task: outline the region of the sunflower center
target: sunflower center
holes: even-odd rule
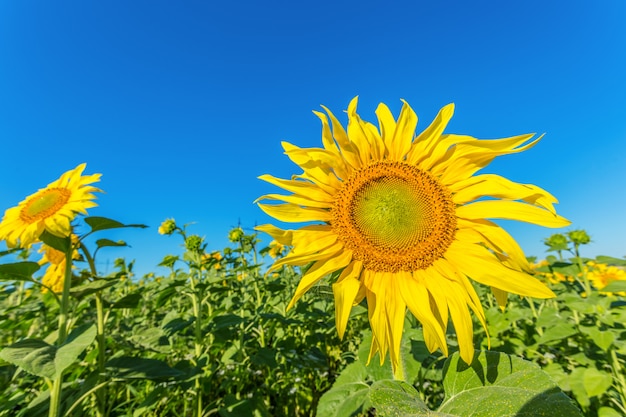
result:
[[[365,268],[381,272],[413,271],[426,268],[442,256],[453,241],[456,228],[455,206],[450,193],[442,184],[428,173],[414,166],[398,162],[376,162],[354,173],[344,184],[338,194],[332,210],[333,218],[331,223],[334,230],[347,247],[353,251],[355,259],[363,260]]]
[[[27,223],[32,223],[48,217],[58,211],[69,199],[71,195],[70,190],[63,188],[49,188],[34,196],[26,202],[20,213],[20,218]]]

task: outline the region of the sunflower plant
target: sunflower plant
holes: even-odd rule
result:
[[[50,389],[42,395],[49,396],[48,416],[53,417],[63,415],[71,407],[63,401],[64,373],[95,340],[98,353],[98,377],[94,379],[94,386],[86,394],[95,394],[97,415],[105,415],[106,398],[102,389],[106,383],[101,377],[104,373],[105,361],[105,315],[102,291],[116,282],[99,278],[95,266],[95,256],[101,248],[113,246],[127,246],[123,241],[116,242],[106,239],[96,240],[96,249],[92,255],[84,240],[98,231],[122,227],[146,227],[142,225],[125,225],[114,220],[100,217],[87,217],[87,209],[96,206],[94,193],[102,191],[91,184],[100,180],[100,174],[82,175],[87,164],[81,164],[75,168],[65,173],[57,180],[23,200],[15,207],[6,210],[0,226],[0,240],[4,240],[8,248],[20,249],[26,252],[37,244],[43,254],[39,262],[24,261],[0,265],[0,278],[32,283],[49,292],[58,303],[58,323],[57,330],[44,339],[25,338],[4,348],[0,353],[1,358],[36,376],[43,377]],[[72,297],[76,300],[92,293],[95,297],[97,322],[77,324],[72,317]],[[87,262],[89,268],[83,276],[78,277],[73,274],[73,264],[77,261]],[[80,235],[76,234],[79,215],[90,230]],[[40,281],[32,277],[43,266],[47,267]]]
[[[344,334],[352,308],[365,300],[372,335],[367,364],[378,354],[381,366],[389,353],[394,380],[407,381],[401,348],[407,308],[421,324],[425,346],[430,353],[439,350],[447,357],[449,353],[447,334],[451,323],[456,334],[458,353],[450,358],[447,369],[458,379],[459,368],[489,369],[492,361],[516,361],[474,351],[471,309],[484,329],[488,329],[483,308],[472,281],[488,286],[500,307],[506,307],[508,293],[543,299],[554,297],[553,291],[533,276],[528,262],[516,241],[491,219],[515,220],[553,228],[567,226],[570,222],[556,213],[553,205],[558,202],[550,193],[532,184],[520,184],[494,174],[476,174],[498,156],[522,152],[537,144],[541,138],[532,134],[482,141],[471,136],[443,133],[454,112],[454,104],[445,105],[427,128],[416,135],[417,115],[405,101],[397,120],[386,105],[380,104],[376,110],[378,125],[362,120],[357,112],[358,99],[354,98],[347,108],[348,123],[346,129],[329,109],[323,107],[326,113],[314,112],[322,122],[322,148],[301,148],[283,141],[284,153],[303,171],[287,180],[264,174],[259,178],[292,194],[266,194],[257,200],[259,207],[268,215],[282,222],[311,223],[296,229],[283,229],[269,224],[256,227],[281,244],[291,248],[290,252],[271,266],[270,272],[287,265],[305,268],[288,308],[292,308],[304,294],[329,275],[335,300],[335,322],[340,337]],[[540,388],[550,391],[555,386],[543,383]],[[540,394],[530,391],[528,399]],[[417,412],[421,405],[410,408]],[[402,386],[394,386],[404,394]]]

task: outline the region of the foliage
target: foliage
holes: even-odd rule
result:
[[[558,294],[555,299],[533,300],[510,295],[506,310],[501,310],[488,289],[476,287],[485,307],[490,338],[476,323],[475,343],[484,350],[477,351],[472,365],[464,364],[455,352],[448,358],[427,349],[417,322],[408,314],[401,349],[405,380],[394,381],[389,361],[380,366],[377,356],[366,366],[371,338],[365,306],[355,306],[343,341],[336,336],[332,290],[320,284],[289,311],[285,311],[302,272],[289,267],[264,275],[266,255],[279,256],[282,250],[268,247],[258,250],[258,239],[239,227],[230,232],[232,247],[209,252],[207,241],[170,221],[162,234],[181,239],[181,254],[165,256],[160,265],[165,274],[151,273],[139,278],[133,272],[134,263],[117,259],[114,272],[104,275],[94,269],[96,253],[109,247],[127,246],[125,242],[98,238],[93,256],[88,250],[75,264],[70,295],[70,332],[63,344],[56,344],[59,299],[54,293],[41,291],[39,265],[24,254],[13,262],[0,263],[0,416],[47,416],[51,379],[63,376],[62,407],[69,416],[107,415],[144,416],[218,415],[223,416],[469,416],[527,415],[609,417],[625,415],[626,302],[622,293],[624,280],[606,265],[623,270],[626,260],[606,257],[580,258],[579,243],[557,241],[560,258],[550,257],[534,266],[535,274]],[[128,226],[110,219],[85,218],[93,233]],[[570,250],[576,256],[566,261],[560,252]],[[596,278],[610,270],[612,282]],[[451,348],[456,344],[452,329],[448,337]],[[1,254],[15,259],[15,250]],[[99,303],[104,316],[99,320]],[[101,321],[104,331],[96,331]]]

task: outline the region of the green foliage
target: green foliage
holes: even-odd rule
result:
[[[418,322],[407,315],[401,349],[404,381],[394,380],[389,359],[381,366],[378,355],[366,366],[371,340],[365,304],[354,306],[344,340],[338,340],[335,327],[332,291],[325,282],[312,289],[289,311],[285,311],[303,270],[286,267],[266,276],[263,272],[269,248],[257,250],[258,239],[240,227],[233,229],[232,247],[208,253],[207,242],[187,234],[187,226],[175,227],[162,239],[180,235],[188,250],[163,258],[162,271],[135,278],[132,261],[115,260],[115,271],[105,277],[95,269],[97,253],[111,247],[125,247],[127,242],[98,238],[92,255],[87,251],[83,235],[70,292],[69,336],[62,344],[57,341],[59,297],[41,292],[39,263],[27,261],[0,264],[0,416],[46,416],[51,388],[45,380],[63,377],[62,409],[74,416],[103,416],[124,415],[138,417],[210,415],[231,416],[457,416],[564,416],[609,417],[625,415],[626,302],[620,292],[625,290],[624,281],[617,280],[601,289],[586,288],[587,272],[594,268],[575,253],[583,242],[567,242],[574,259],[551,258],[535,268],[538,279],[544,280],[558,297],[539,301],[510,296],[507,308],[502,312],[487,288],[475,287],[484,305],[491,342],[476,321],[474,343],[482,349],[469,366],[459,360],[454,332],[447,334],[451,358],[427,351]],[[88,234],[119,228],[138,227],[99,217],[87,217]],[[626,260],[599,256],[593,261],[623,267]],[[62,246],[48,235],[46,243]],[[98,323],[103,323],[103,333],[98,333]]]

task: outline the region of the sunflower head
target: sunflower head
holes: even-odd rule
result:
[[[532,270],[516,241],[490,219],[510,219],[551,227],[565,227],[569,222],[556,214],[553,204],[558,201],[543,189],[530,184],[519,184],[493,174],[474,175],[498,156],[520,152],[538,143],[533,134],[490,140],[443,133],[455,109],[452,104],[445,106],[430,125],[416,135],[417,116],[405,101],[396,119],[386,105],[380,104],[376,111],[379,126],[362,120],[356,111],[357,98],[349,103],[347,128],[325,107],[326,113],[315,112],[322,122],[322,147],[305,149],[283,142],[286,155],[303,171],[288,180],[262,174],[261,179],[286,190],[289,194],[268,194],[258,199],[260,208],[271,217],[284,222],[310,223],[297,229],[282,229],[272,225],[257,226],[282,245],[292,247],[288,255],[275,261],[269,273],[285,265],[300,266],[312,264],[302,276],[289,307],[323,278],[333,276],[337,328],[340,336],[344,334],[351,308],[366,299],[373,335],[370,359],[378,352],[382,363],[388,351],[396,375],[400,375],[399,352],[405,314],[407,309],[421,322],[427,347],[448,352],[446,336],[450,321],[454,325],[462,358],[469,364],[474,356],[471,309],[486,329],[483,309],[469,278],[491,287],[500,305],[505,305],[508,292],[543,298],[555,295],[531,274]]]
[[[65,173],[57,180],[51,183],[45,188],[38,191],[21,202],[17,206],[6,210],[0,226],[0,239],[6,241],[8,247],[29,247],[38,240],[44,230],[59,237],[65,237],[70,236],[72,230],[71,223],[77,214],[87,214],[87,209],[96,206],[94,192],[101,192],[98,188],[88,185],[99,181],[101,174],[81,176],[87,164],[82,164]]]

